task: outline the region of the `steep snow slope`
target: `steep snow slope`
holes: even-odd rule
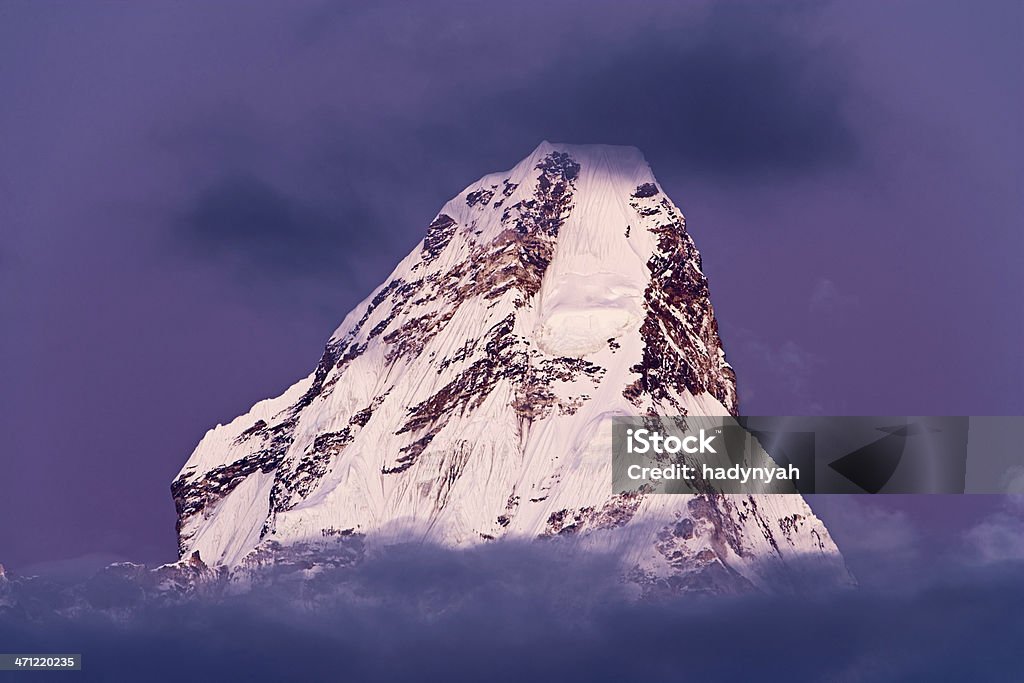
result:
[[[555,145],[545,142],[510,171],[486,176],[449,201],[428,227],[424,240],[374,293],[349,314],[330,339],[315,371],[275,399],[259,403],[246,415],[208,432],[172,485],[179,516],[180,551],[183,557],[197,551],[207,563],[238,565],[291,545],[358,537],[371,551],[375,544],[414,540],[461,547],[503,538],[576,537],[568,547],[616,552],[630,578],[645,589],[733,591],[790,582],[807,561],[839,582],[850,580],[829,534],[799,496],[628,496],[611,494],[610,419],[614,415],[659,414],[720,415],[737,412],[734,372],[725,360],[701,263],[680,212],[663,192],[639,150],[627,147]]]

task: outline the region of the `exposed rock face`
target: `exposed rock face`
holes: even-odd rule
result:
[[[445,205],[428,227],[425,239],[366,301],[353,310],[329,340],[316,370],[277,398],[259,403],[247,414],[208,432],[171,486],[178,512],[179,549],[183,559],[198,551],[206,564],[235,566],[272,561],[276,548],[313,548],[320,539],[342,535],[359,539],[371,552],[374,544],[414,539],[450,547],[509,538],[572,537],[577,547],[616,552],[622,559],[624,573],[645,590],[740,590],[772,587],[788,561],[812,558],[842,582],[849,578],[828,533],[799,496],[615,496],[610,491],[610,420],[614,415],[653,414],[725,415],[738,412],[735,375],[725,359],[699,256],[680,212],[663,192],[640,153],[632,148],[543,144],[511,171],[483,177]]]

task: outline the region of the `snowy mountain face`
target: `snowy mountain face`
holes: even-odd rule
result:
[[[271,564],[281,553],[356,539],[361,551],[409,540],[454,548],[513,539],[567,538],[566,549],[614,553],[627,577],[644,591],[772,589],[809,561],[842,584],[850,579],[828,532],[798,495],[612,495],[610,418],[617,415],[736,415],[736,378],[724,355],[701,261],[679,210],[664,193],[638,149],[623,147],[553,145],[545,142],[510,171],[485,176],[447,203],[429,225],[424,240],[332,335],[315,370],[276,398],[257,403],[250,412],[208,432],[173,483],[181,555],[231,567]]]

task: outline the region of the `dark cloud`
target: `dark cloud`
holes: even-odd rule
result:
[[[180,237],[187,245],[200,254],[233,263],[248,275],[261,274],[271,281],[284,276],[313,277],[342,277],[350,270],[346,267],[366,253],[374,243],[373,217],[356,202],[346,206],[323,207],[290,195],[255,177],[240,175],[222,179],[200,190],[180,220]]]
[[[0,640],[8,651],[82,652],[82,680],[176,680],[599,681],[653,681],[721,680],[878,682],[914,680],[1000,681],[1018,668],[1018,647],[1024,631],[1019,615],[1024,603],[1019,564],[996,564],[960,572],[926,572],[916,577],[912,590],[861,589],[802,596],[679,597],[640,602],[625,600],[609,576],[607,559],[559,556],[557,550],[499,546],[462,552],[423,548],[388,551],[361,567],[318,579],[320,594],[293,583],[225,599],[142,609],[119,619],[86,609],[75,618],[24,620],[0,613]],[[138,599],[129,584],[93,581],[87,595],[100,606],[127,605]],[[37,607],[49,602],[44,590],[37,590]]]
[[[795,29],[810,17],[799,7],[784,9],[741,4],[716,5],[704,19],[683,15],[663,23],[625,27],[621,37],[599,43],[580,32],[552,46],[548,65],[534,77],[516,86],[484,82],[475,94],[482,104],[445,117],[458,131],[476,130],[474,143],[500,133],[503,126],[520,130],[522,137],[584,143],[626,144],[641,147],[661,170],[724,177],[741,176],[765,181],[848,166],[857,159],[859,142],[846,117],[845,104],[855,93],[841,54],[810,41]],[[450,133],[438,139],[459,137]]]
[[[285,61],[298,69],[311,52],[327,63],[343,62],[345,49],[362,49],[373,71],[339,67],[319,105],[286,113],[305,123],[282,134],[277,127],[261,131],[257,113],[243,107],[229,109],[238,120],[225,122],[223,111],[186,125],[193,137],[200,131],[206,167],[242,168],[246,176],[217,180],[192,199],[182,237],[221,258],[227,254],[279,274],[325,274],[367,245],[368,236],[399,235],[398,244],[414,243],[442,202],[481,175],[511,166],[543,139],[573,143],[629,144],[641,147],[662,174],[688,173],[732,183],[738,177],[765,181],[843,167],[857,158],[858,142],[843,113],[851,91],[845,65],[835,52],[814,44],[796,29],[814,16],[802,7],[765,9],[755,5],[715,7],[707,13],[673,10],[654,14],[599,8],[600,21],[580,21],[571,6],[556,7],[545,21],[536,6],[513,12],[503,24],[467,12],[461,3],[446,3],[430,9],[410,9],[411,16],[399,22],[379,10],[332,12],[316,10],[315,32],[299,20],[300,48],[282,48]],[[290,155],[305,156],[291,169],[313,187],[325,188],[338,177],[347,181],[329,201],[313,207],[297,200],[273,164]],[[367,45],[367,36],[392,34],[382,45]],[[622,22],[621,30],[609,34],[602,21]],[[396,191],[406,212],[395,216]],[[393,264],[405,253],[388,253]]]

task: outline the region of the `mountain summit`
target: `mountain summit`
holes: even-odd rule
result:
[[[315,370],[276,398],[257,403],[248,413],[207,433],[171,486],[178,513],[179,553],[216,565],[243,566],[293,548],[358,539],[368,553],[376,545],[415,540],[453,548],[510,539],[569,537],[580,547],[615,553],[630,580],[645,589],[729,591],[772,587],[789,567],[810,561],[845,582],[849,577],[826,529],[798,495],[614,495],[611,486],[611,417],[619,415],[736,415],[735,374],[725,359],[701,261],[679,210],[664,193],[640,151],[631,147],[543,144],[508,172],[487,175],[450,200],[427,227],[425,238],[380,287],[350,313],[331,337]]]

